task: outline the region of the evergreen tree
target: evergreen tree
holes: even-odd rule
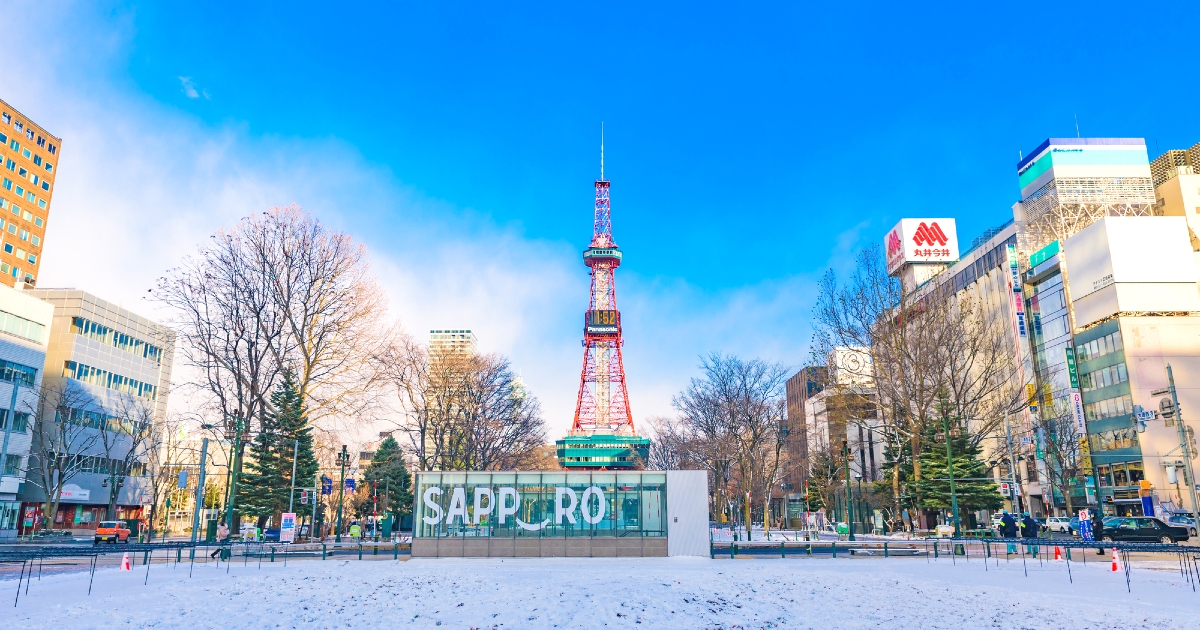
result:
[[[948,423],[951,429],[950,435],[946,435],[931,422],[923,437],[923,445],[920,461],[923,474],[918,486],[920,491],[921,507],[927,509],[950,509],[952,504],[946,450],[946,439],[950,440],[957,499],[960,515],[965,520],[965,513],[981,509],[996,510],[1002,506],[1003,500],[996,483],[991,480],[987,466],[979,459],[980,447],[972,444],[967,429],[952,420]]]
[[[413,500],[412,489],[412,480],[399,446],[395,439],[389,436],[381,442],[363,476],[364,485],[373,496],[372,484],[377,482],[377,490],[381,512],[390,512],[397,521],[401,516],[411,513]]]
[[[292,372],[288,370],[270,400],[275,412],[262,414],[260,429],[251,442],[238,488],[240,511],[244,514],[258,518],[260,526],[287,509],[293,483],[292,476],[293,458],[295,462],[296,477],[294,485],[299,488],[316,486],[316,474],[319,467],[313,452],[313,442],[303,403]]]

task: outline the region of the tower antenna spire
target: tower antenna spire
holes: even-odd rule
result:
[[[603,181],[604,179],[604,123],[602,120],[602,134],[600,152],[600,180]]]

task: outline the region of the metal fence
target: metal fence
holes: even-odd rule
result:
[[[785,541],[710,541],[710,558],[747,556],[787,558],[821,556],[849,558],[856,557],[924,557],[931,562],[948,556],[952,563],[982,561],[986,570],[989,562],[1020,560],[1028,577],[1028,563],[1035,561],[1040,565],[1050,561],[1064,561],[1069,579],[1073,584],[1072,561],[1086,564],[1089,552],[1106,555],[1105,563],[1114,556],[1126,577],[1127,591],[1131,591],[1131,573],[1133,553],[1141,560],[1166,561],[1178,564],[1181,575],[1192,587],[1195,592],[1200,581],[1200,546],[1154,543],[1110,543],[1065,539],[1019,538],[924,538],[926,539],[850,541],[839,540]]]

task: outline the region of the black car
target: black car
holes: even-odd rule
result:
[[[1168,544],[1188,541],[1189,535],[1187,528],[1172,526],[1155,517],[1111,517],[1105,519],[1103,533],[1101,540],[1105,542],[1154,542]]]

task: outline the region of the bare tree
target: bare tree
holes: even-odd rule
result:
[[[398,399],[401,417],[398,428],[407,438],[406,450],[421,470],[492,470],[518,467],[522,463],[538,457],[537,451],[544,443],[545,431],[539,403],[519,382],[506,358],[499,355],[477,355],[457,352],[430,354],[424,346],[407,337],[400,337],[380,356],[380,365],[385,365]]]
[[[715,353],[701,359],[702,378],[692,378],[688,387],[673,400],[696,461],[712,472],[714,480],[712,503],[719,506],[728,501],[726,480],[730,480],[738,489],[734,500],[740,502],[757,497],[763,502],[764,525],[769,528],[771,489],[778,480],[778,473],[784,466],[784,414],[783,387],[787,374],[786,367],[754,359],[748,361]]]
[[[91,468],[95,458],[86,454],[98,443],[99,435],[95,429],[102,415],[84,413],[83,407],[92,400],[83,390],[64,379],[61,383],[42,384],[33,414],[36,419],[26,477],[29,482],[43,490],[47,498],[43,508],[42,529],[51,529],[62,499],[63,488],[77,475]]]
[[[155,424],[155,402],[144,397],[125,394],[113,396],[112,412],[116,414],[105,418],[98,426],[99,445],[103,452],[106,462],[100,472],[108,474],[109,495],[106,519],[116,519],[116,505],[121,491],[129,477],[143,477],[146,471],[148,460],[161,438],[160,427]]]
[[[890,442],[904,442],[912,455],[914,485],[921,481],[922,438],[931,424],[939,422],[938,404],[950,404],[952,415],[969,425],[975,440],[982,440],[995,430],[1020,397],[1014,342],[1006,333],[1004,324],[975,301],[958,297],[947,284],[906,293],[898,280],[888,275],[878,245],[864,250],[846,283],[840,283],[832,270],[823,278],[814,316],[814,355],[823,361],[838,347],[854,347],[870,354],[872,382],[877,394],[885,434]],[[893,467],[893,514],[901,514],[901,469]]]
[[[153,537],[155,524],[161,520],[165,533],[167,514],[160,515],[160,511],[165,511],[168,498],[184,499],[178,485],[179,474],[184,470],[191,470],[192,466],[183,463],[184,458],[192,459],[191,450],[186,444],[185,420],[181,417],[173,414],[167,416],[155,429],[151,443],[147,445],[146,454],[147,461],[145,478],[148,486],[151,499],[151,513],[147,520],[149,524],[148,540]],[[198,504],[194,509],[203,509]],[[196,461],[196,470],[198,473],[198,461]]]
[[[354,243],[348,234],[330,231],[311,215],[295,205],[274,209],[242,225],[247,245],[255,254],[254,258],[263,262],[262,271],[284,327],[280,343],[271,345],[277,363],[292,366],[296,375],[297,387],[311,422],[318,425],[327,417],[356,418],[374,405],[379,388],[374,387],[382,377],[372,359],[388,342],[392,333],[382,327],[387,307],[383,292],[370,273],[365,245]]]

